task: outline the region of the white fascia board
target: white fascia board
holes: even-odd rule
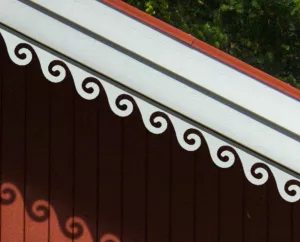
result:
[[[299,136],[300,136],[300,102],[234,69],[218,61],[159,32],[96,0],[92,0],[88,1],[84,0],[30,0],[33,2],[99,35],[104,37],[117,44],[187,79],[191,82],[204,88],[258,115]]]
[[[213,98],[201,93],[193,88],[175,80],[169,76],[164,74],[101,42],[34,9],[16,0],[0,0],[0,22],[41,43],[87,66],[96,71],[101,73],[138,92],[162,104],[167,107],[180,113],[199,123],[204,125],[245,146],[279,163],[300,174],[300,143],[296,140],[277,131],[246,115],[241,113],[218,101]]]

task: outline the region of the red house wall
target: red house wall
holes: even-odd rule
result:
[[[189,152],[181,148],[177,141],[174,130],[169,126],[167,131],[160,135],[154,135],[145,128],[137,107],[129,117],[119,118],[110,109],[103,89],[97,100],[88,101],[81,98],[76,92],[70,74],[62,83],[54,84],[47,81],[42,74],[38,60],[35,56],[33,61],[26,67],[17,66],[9,59],[3,39],[0,38],[0,174],[1,179],[0,236],[1,242],[40,242],[44,241],[57,242],[65,241],[138,242],[251,242],[300,242],[300,202],[289,203],[280,198],[274,179],[270,179],[266,185],[254,186],[247,181],[239,163],[228,169],[219,169],[213,163],[205,143],[196,152]]]

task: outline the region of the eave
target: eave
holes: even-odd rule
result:
[[[235,66],[231,67],[218,60],[200,52],[193,47],[197,41],[191,36],[191,44],[187,45],[138,21],[127,15],[97,1],[68,0],[62,1],[29,1],[3,0],[0,4],[0,20],[2,24],[65,56],[95,72],[106,76],[142,96],[159,104],[193,123],[198,124],[225,137],[237,145],[274,162],[295,172],[300,173],[299,139],[300,129],[299,123],[300,119],[298,92],[290,88],[291,92],[273,86],[245,74]],[[215,53],[220,56],[220,51]]]

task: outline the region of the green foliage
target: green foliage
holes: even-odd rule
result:
[[[300,89],[300,0],[190,0],[125,0],[130,4],[188,33],[266,72]]]

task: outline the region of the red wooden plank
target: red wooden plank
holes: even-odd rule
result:
[[[231,167],[227,169],[220,169],[220,211],[219,238],[221,242],[234,241],[244,241],[244,189],[245,177],[241,163],[237,158],[235,164]]]
[[[171,163],[171,188],[170,215],[170,219],[171,227],[170,225],[171,241],[174,242],[190,242],[194,241],[195,233],[194,223],[195,201],[195,196],[194,192],[195,188],[194,172],[195,168],[195,153],[184,150],[179,144],[177,140],[175,132],[172,132],[171,151],[172,158]]]
[[[292,205],[292,224],[291,231],[292,229],[292,240],[290,241],[295,242],[300,241],[300,232],[299,228],[300,224],[300,201],[299,201]]]
[[[83,233],[80,238],[80,241],[85,242],[89,242],[96,239],[97,233],[97,178],[97,151],[98,147],[97,140],[97,100],[88,101],[76,94],[75,99],[75,166],[74,209],[74,214],[79,220],[83,228]]]
[[[268,209],[267,204],[268,199],[267,196],[267,186],[266,184],[259,186],[254,185],[247,181],[246,181],[244,186],[245,192],[245,204],[244,217],[245,231],[244,242],[263,242],[267,241],[267,213]]]
[[[123,124],[123,202],[123,225],[122,242],[142,242],[146,240],[146,171],[146,164],[147,160],[146,153],[147,138],[146,133],[147,133],[137,108],[136,107],[132,114],[124,119]]]
[[[74,101],[73,96],[77,95],[73,89],[73,79],[68,75],[67,79],[58,84],[51,84],[51,123],[50,146],[50,203],[53,208],[50,212],[50,230],[49,234],[50,238],[50,242],[62,241],[63,242],[68,242],[72,241],[72,234],[73,230],[70,225],[73,223],[73,211],[74,167]]]
[[[99,143],[98,148],[99,152],[98,169],[99,178],[98,179],[98,242],[108,234],[121,238],[121,226],[122,198],[121,194],[122,182],[122,142],[123,138],[122,131],[122,119],[116,115],[111,111],[104,91],[100,92],[99,115],[98,117],[99,121],[98,141]]]
[[[284,200],[280,195],[278,191],[277,186],[274,180],[270,179],[267,184],[268,194],[268,230],[267,228],[268,234],[268,241],[277,242],[288,241],[292,241],[292,230],[291,232],[292,224],[292,204]]]
[[[3,97],[2,91],[3,75],[4,59],[2,53],[5,53],[5,48],[2,36],[0,34],[0,194],[2,194],[2,153],[2,132],[3,134],[2,127],[2,113],[3,109],[2,104],[2,95]],[[2,208],[1,210],[2,204],[0,200],[0,242],[2,241],[1,231],[2,229],[1,223],[2,221]]]
[[[26,66],[24,75],[26,82],[27,97],[26,106],[26,158],[25,181],[26,185],[25,190],[25,208],[29,216],[25,216],[25,242],[44,242],[48,241],[49,206],[47,205],[49,196],[49,133],[50,129],[49,125],[49,87],[50,83],[43,75],[39,62],[35,54],[33,61],[27,66]]]
[[[195,171],[196,179],[196,185],[195,189],[196,197],[196,208],[195,215],[196,219],[195,223],[196,235],[195,241],[200,242],[218,242],[218,236],[219,210],[219,168],[214,164],[212,160],[207,146],[205,142],[202,142],[201,146],[196,155],[196,167]]]
[[[17,196],[10,202],[1,201],[5,204],[1,206],[1,224],[2,228],[1,235],[1,241],[10,242],[24,242],[24,209],[23,204],[24,184],[25,150],[25,105],[26,101],[25,86],[25,81],[23,77],[24,68],[16,65],[9,58],[1,37],[0,43],[1,42],[0,58],[2,59],[2,76],[3,80],[2,87],[2,138],[1,142],[2,156],[2,189],[7,188]],[[11,186],[12,182],[17,187]]]
[[[148,134],[147,145],[147,206],[147,242],[161,242],[170,241],[170,233],[169,229],[170,225],[169,216],[170,194],[170,172],[171,156],[170,152],[171,144],[171,128],[168,128],[164,133],[158,135],[150,133]]]

